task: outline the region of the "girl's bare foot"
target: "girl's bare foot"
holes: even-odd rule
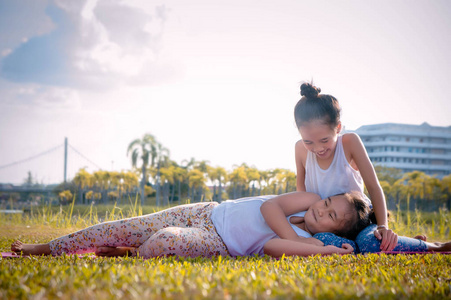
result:
[[[413,238],[418,239],[424,241],[427,246],[429,251],[442,252],[450,252],[451,250],[451,242],[444,242],[446,243],[438,242],[427,242],[427,236],[425,235],[418,235]]]
[[[451,242],[447,242],[445,243],[435,242],[437,243],[433,243],[437,246],[437,249],[434,251],[449,252],[451,251]]]
[[[441,252],[451,252],[451,242],[441,243],[443,242],[425,242],[428,248],[428,251]]]
[[[11,251],[24,255],[49,255],[52,253],[48,244],[25,244],[20,241],[16,241],[11,244]]]
[[[95,253],[97,256],[114,257],[127,256],[131,256],[132,254],[133,247],[114,247],[105,246],[101,247],[98,247]]]

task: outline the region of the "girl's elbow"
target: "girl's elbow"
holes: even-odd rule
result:
[[[263,247],[263,253],[267,255],[271,255],[271,248],[272,247],[268,246],[268,241]]]
[[[270,247],[266,246],[266,243],[263,248],[263,253],[266,255],[272,256],[272,253]]]
[[[268,241],[267,241],[264,246],[263,249],[264,254],[275,257],[278,257],[282,255],[282,254],[278,253],[280,252],[279,250],[278,243],[277,239],[272,239]]]

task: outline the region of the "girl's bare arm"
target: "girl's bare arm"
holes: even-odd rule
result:
[[[378,225],[384,225],[388,228],[387,211],[385,197],[375,171],[362,142],[357,134],[347,134],[343,136],[343,144],[346,144],[346,148],[350,150],[351,156],[358,168],[370,196],[371,201],[373,205]],[[390,230],[382,231],[382,239],[381,250],[390,251],[397,245],[397,235]]]
[[[271,199],[263,203],[260,209],[265,220],[269,227],[282,239],[288,239],[297,240],[299,237],[289,223],[286,218],[288,216],[298,212],[305,211],[314,203],[321,200],[319,196],[313,193],[301,192],[294,192],[292,193],[284,194]]]
[[[282,239],[270,239],[264,246],[264,253],[271,256],[276,257],[280,257],[284,254],[287,256],[307,256],[319,254],[331,254],[335,253],[342,254],[348,254],[352,253],[354,249],[351,245],[347,244],[343,244],[343,248],[339,248],[331,245],[325,246],[319,246],[290,240]]]
[[[297,169],[296,176],[296,183],[297,191],[306,191],[305,184],[305,166],[304,166],[306,159],[307,151],[308,151],[305,147],[301,139],[296,143],[295,148],[295,153],[296,171]]]

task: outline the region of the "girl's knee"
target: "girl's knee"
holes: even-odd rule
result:
[[[374,224],[367,227],[358,234],[355,241],[359,249],[362,254],[367,253],[374,253],[382,251],[380,249],[381,241],[376,238],[373,232],[377,229],[377,225]]]
[[[373,253],[380,252],[381,241],[375,237],[374,232],[378,226],[375,225],[370,225],[357,235],[356,242],[362,254],[363,253]],[[428,250],[427,246],[425,242],[421,240],[407,237],[403,236],[398,236],[398,242],[396,246],[392,251],[407,252],[424,252]]]
[[[186,235],[185,228],[172,227],[168,227],[158,231],[143,243],[138,249],[139,255],[145,258],[154,257],[175,255],[188,256],[184,254],[189,247],[190,238]]]
[[[227,255],[228,253],[222,242],[214,239],[209,232],[198,228],[190,228],[168,227],[158,231],[153,235],[144,243],[138,248],[139,255],[146,258],[151,257],[175,255],[186,257],[194,257],[203,256],[208,257],[221,254],[222,255]]]

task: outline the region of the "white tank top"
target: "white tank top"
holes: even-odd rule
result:
[[[266,223],[260,211],[260,207],[264,201],[276,197],[273,195],[268,196],[249,197],[236,200],[228,200],[215,207],[211,215],[211,219],[216,229],[226,246],[229,252],[233,256],[246,256],[256,254],[263,255],[263,247],[268,240],[278,237]],[[300,236],[308,238],[312,236],[309,233],[292,224],[291,224],[296,233]],[[299,216],[304,217],[305,211],[287,217],[288,223],[291,216]]]
[[[329,168],[325,170],[321,169],[318,164],[316,155],[309,151],[308,150],[305,169],[305,187],[307,192],[312,192],[318,194],[323,199],[335,195],[348,192],[355,191],[361,192],[369,203],[371,203],[364,193],[364,183],[359,171],[355,170],[348,162],[345,155],[342,143],[342,136],[338,136],[336,147],[333,160]]]

